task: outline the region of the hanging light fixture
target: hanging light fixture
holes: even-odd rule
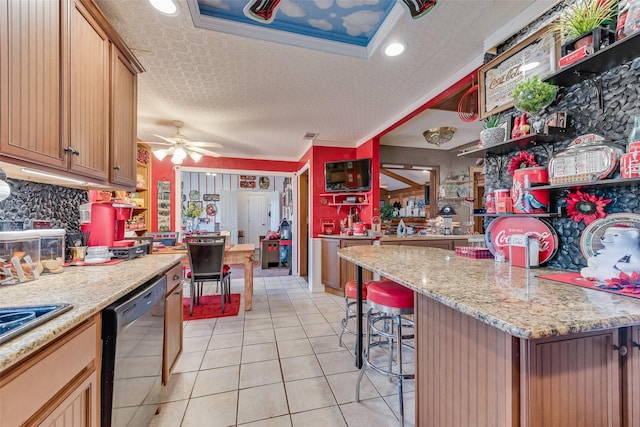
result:
[[[156,158],[161,161],[168,155],[168,150],[164,149],[160,149],[158,150],[154,150],[152,151]]]
[[[194,162],[198,162],[203,156],[199,153],[193,151],[189,151],[189,155]]]
[[[423,135],[426,141],[431,144],[438,146],[451,140],[453,136],[457,129],[455,127],[445,126],[441,126],[424,131]]]

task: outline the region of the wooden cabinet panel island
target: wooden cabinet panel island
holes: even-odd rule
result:
[[[484,259],[469,259],[456,256],[450,250],[386,245],[345,248],[338,251],[340,257],[413,289],[416,293],[416,425],[444,427],[456,426],[589,427],[638,425],[639,390],[638,371],[638,326],[640,322],[640,300],[537,278],[549,269],[524,269]]]

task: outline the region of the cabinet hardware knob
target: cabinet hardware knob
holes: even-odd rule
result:
[[[117,165],[113,167],[114,170],[119,171],[121,169],[119,165]]]
[[[632,347],[635,347],[640,348],[640,343],[636,342],[637,341],[632,341]]]
[[[178,291],[174,292],[175,295],[179,295],[180,293],[180,291]]]
[[[613,349],[619,352],[619,355],[624,357],[625,356],[628,354],[628,350],[627,346],[621,345],[623,346],[619,346],[613,345]]]
[[[173,280],[178,280],[180,277],[180,275],[176,274],[175,274],[173,278]]]
[[[77,150],[73,150],[72,154],[76,156],[79,156],[80,154],[81,153]]]
[[[70,146],[63,149],[64,152],[74,154],[74,152],[75,150],[71,147]]]

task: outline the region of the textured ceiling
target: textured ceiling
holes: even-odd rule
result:
[[[412,20],[408,14],[401,17],[385,41],[402,40],[407,44],[407,53],[391,59],[376,52],[368,59],[355,58],[202,29],[194,27],[186,0],[179,0],[181,14],[172,17],[160,15],[144,0],[96,0],[100,7],[147,70],[139,76],[138,123],[139,138],[144,141],[160,141],[152,134],[169,135],[175,132],[171,120],[184,120],[183,134],[191,140],[217,142],[225,146],[215,150],[227,157],[299,160],[313,142],[303,139],[304,133],[313,132],[320,134],[313,144],[354,147],[378,134],[481,64],[485,40],[531,5],[533,0],[443,0],[423,18]],[[439,117],[430,123],[426,113],[415,127],[419,131],[435,126],[457,124]],[[385,144],[406,144],[385,138]],[[551,4],[555,1],[537,0]]]

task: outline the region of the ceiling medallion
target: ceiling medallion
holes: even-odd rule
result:
[[[457,129],[455,127],[443,126],[430,129],[423,132],[423,135],[426,141],[427,142],[438,146],[451,140],[453,136]]]

